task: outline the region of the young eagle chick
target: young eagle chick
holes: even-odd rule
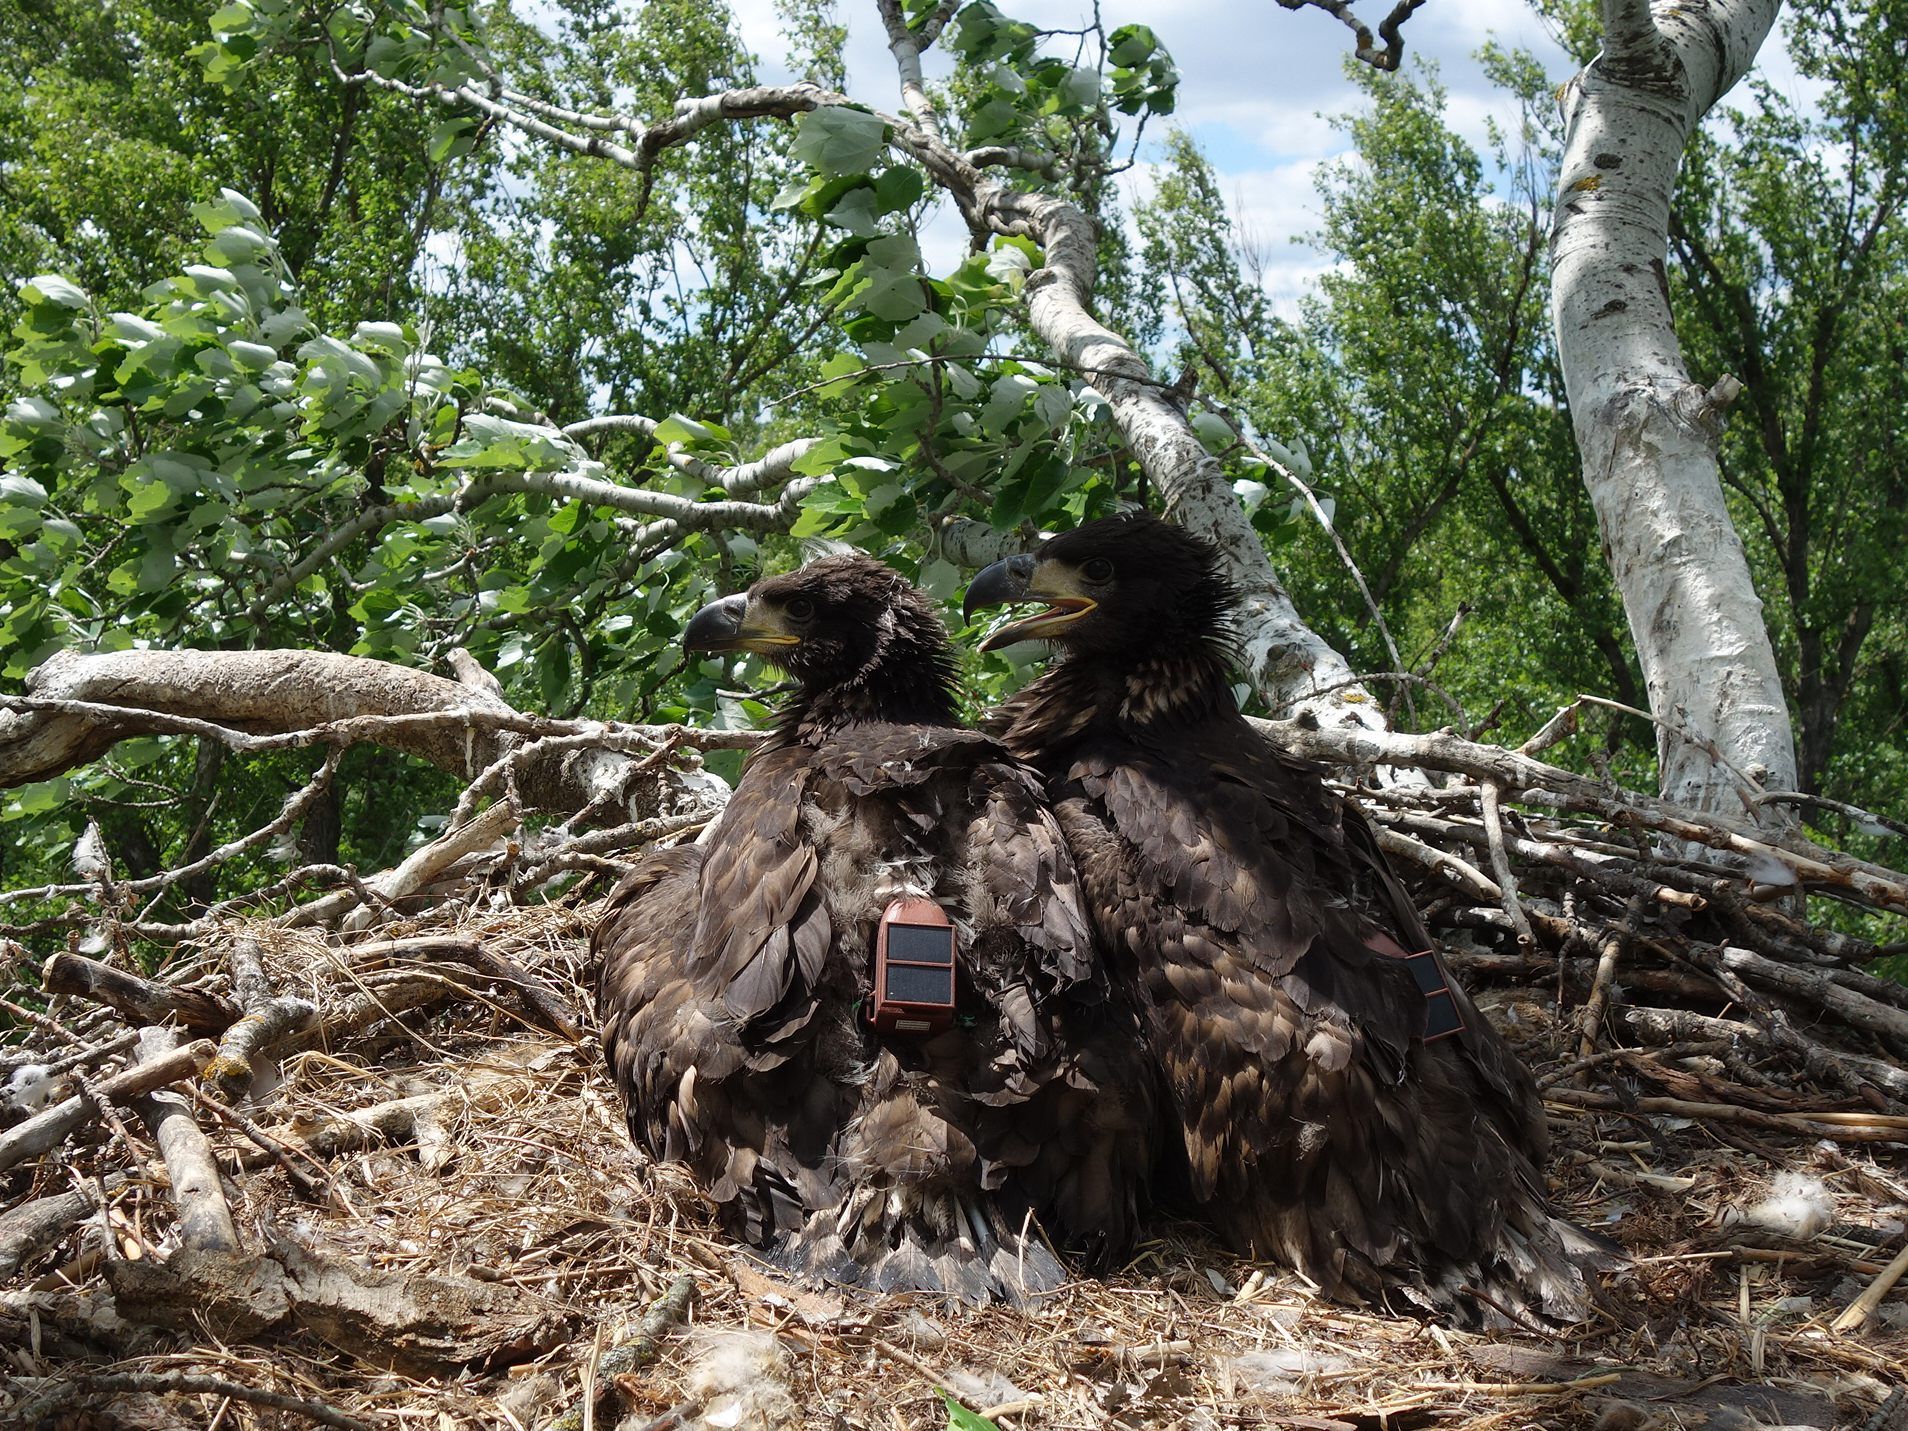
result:
[[[1094,945],[1071,857],[1033,775],[994,741],[956,725],[955,662],[935,607],[894,571],[861,554],[831,556],[701,609],[684,633],[689,651],[760,653],[792,676],[798,689],[747,766],[730,802],[700,846],[651,853],[612,895],[595,939],[604,1045],[636,1140],[653,1156],[690,1165],[735,1233],[798,1273],[886,1290],[928,1290],[965,1301],[1018,1300],[1063,1278],[1035,1223],[1094,1261],[1125,1255],[1152,1163],[1155,1085],[1130,1016],[1120,1025]],[[951,1026],[912,1032],[874,1027],[869,1018],[876,926],[894,900],[932,899],[955,929],[956,997]]]
[[[1550,1216],[1540,1169],[1548,1134],[1531,1077],[1437,962],[1429,937],[1360,813],[1324,785],[1319,769],[1266,742],[1235,709],[1225,623],[1235,599],[1209,544],[1140,513],[1091,522],[979,574],[968,593],[968,607],[1035,601],[1048,608],[997,629],[983,650],[1037,638],[1054,643],[1060,659],[998,712],[1006,744],[1045,773],[1119,991],[1139,1010],[1181,1128],[1192,1197],[1212,1223],[1241,1249],[1287,1262],[1335,1298],[1411,1304],[1493,1322],[1507,1311],[1573,1321],[1587,1310],[1584,1264],[1598,1260],[1588,1235]]]

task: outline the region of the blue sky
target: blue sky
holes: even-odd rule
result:
[[[1128,21],[1150,24],[1176,59],[1182,77],[1175,123],[1191,131],[1219,171],[1241,227],[1265,253],[1265,286],[1278,309],[1289,312],[1298,295],[1324,265],[1308,248],[1292,242],[1316,224],[1314,177],[1317,167],[1345,151],[1344,138],[1327,120],[1356,106],[1358,95],[1342,69],[1351,33],[1321,11],[1288,12],[1267,0],[1102,0],[1101,13],[1108,31]],[[1533,51],[1559,83],[1572,72],[1569,63],[1524,0],[1430,0],[1404,27],[1408,58],[1435,61],[1449,94],[1449,119],[1460,134],[1484,151],[1487,116],[1514,123],[1516,113],[1486,82],[1471,55],[1489,38]],[[867,102],[889,110],[900,106],[894,68],[872,0],[839,0],[838,11],[849,26],[849,92]],[[761,59],[764,80],[786,78],[773,0],[735,0],[734,9],[743,39]],[[1091,15],[1091,0],[996,0],[1005,13],[1049,29],[1077,28]],[[939,272],[957,260],[965,240],[957,221],[933,223],[922,241],[929,265]],[[1786,90],[1795,80],[1777,38],[1764,48],[1763,64]],[[1145,192],[1151,177],[1144,163],[1128,179],[1129,192]],[[945,57],[929,52],[929,78],[948,72]],[[1364,0],[1366,22],[1375,23],[1389,5]],[[1150,141],[1141,151],[1142,162],[1158,152]],[[1730,99],[1746,104],[1747,91],[1739,88]]]

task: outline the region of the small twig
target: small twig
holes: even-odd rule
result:
[[[1647,1049],[1613,1048],[1590,1053],[1548,1071],[1537,1080],[1539,1091],[1546,1090],[1560,1083],[1568,1082],[1587,1070],[1618,1060],[1671,1059],[1715,1054],[1730,1047],[1728,1039],[1712,1039],[1655,1046]]]
[[[170,1371],[66,1375],[48,1379],[54,1384],[17,1408],[21,1425],[31,1425],[74,1396],[88,1392],[213,1395],[294,1414],[337,1431],[372,1431],[370,1424],[316,1400],[300,1398],[209,1375]]]
[[[1519,945],[1526,951],[1534,951],[1538,945],[1519,898],[1517,882],[1505,846],[1503,823],[1500,806],[1501,792],[1496,782],[1486,781],[1480,787],[1480,804],[1492,870],[1499,886],[1501,902],[1517,935]]]
[[[1619,961],[1641,915],[1642,899],[1633,896],[1619,925],[1609,932],[1600,949],[1598,961],[1590,992],[1579,1015],[1579,1053],[1586,1056],[1595,1052],[1598,1035]]]
[[[1861,1330],[1892,1289],[1908,1272],[1908,1245],[1904,1247],[1849,1306],[1831,1324],[1831,1330],[1838,1333],[1847,1333]]]
[[[1797,804],[1830,810],[1844,815],[1855,821],[1868,824],[1881,831],[1899,836],[1908,837],[1908,823],[1851,804],[1821,796],[1801,792],[1776,790],[1764,792],[1752,799],[1752,805],[1759,806],[1769,803]]]
[[[1805,1136],[1835,1140],[1908,1143],[1908,1116],[1821,1111],[1772,1112],[1727,1104],[1663,1097],[1621,1098],[1615,1095],[1576,1089],[1552,1089],[1547,1098],[1594,1109],[1638,1115],[1657,1114],[1701,1120],[1742,1123],[1747,1126]]]
[[[578,1431],[589,1426],[604,1391],[614,1386],[615,1378],[645,1367],[656,1359],[668,1334],[686,1319],[698,1296],[694,1279],[685,1275],[676,1277],[664,1294],[652,1304],[633,1338],[606,1351],[600,1351],[600,1327],[585,1374],[582,1396],[577,1403],[551,1423],[547,1431]],[[664,1415],[678,1416],[695,1403],[684,1403]]]
[[[245,1137],[266,1154],[307,1194],[316,1198],[329,1191],[332,1180],[329,1170],[306,1151],[276,1138],[229,1105],[201,1089],[189,1086],[186,1091],[192,1099]],[[292,1155],[303,1158],[323,1179],[322,1184],[290,1161]]]

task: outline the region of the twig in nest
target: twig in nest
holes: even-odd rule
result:
[[[1663,1097],[1620,1098],[1614,1095],[1578,1089],[1553,1089],[1546,1096],[1578,1107],[1636,1115],[1660,1114],[1702,1121],[1735,1122],[1751,1127],[1822,1139],[1845,1141],[1908,1143],[1908,1116],[1803,1110],[1775,1113],[1728,1104]]]
[[[1500,889],[1501,901],[1515,931],[1520,947],[1527,952],[1535,952],[1537,941],[1519,898],[1517,882],[1506,851],[1500,803],[1502,792],[1496,782],[1486,781],[1480,788],[1480,807],[1487,839],[1492,870]]]
[[[656,1359],[669,1332],[686,1319],[698,1296],[693,1278],[678,1276],[664,1294],[652,1304],[633,1338],[593,1358],[595,1377],[586,1377],[583,1398],[550,1425],[549,1431],[580,1431],[606,1391],[614,1385],[615,1378],[640,1369]],[[665,1415],[677,1415],[695,1403],[686,1403]]]
[[[92,1107],[86,1099],[76,1095],[0,1133],[0,1171],[52,1149],[86,1122]],[[121,1103],[196,1074],[215,1050],[210,1040],[202,1040],[99,1081],[95,1091],[99,1097]]]
[[[73,1397],[87,1392],[213,1395],[299,1415],[320,1425],[343,1431],[372,1431],[370,1424],[319,1401],[296,1397],[209,1375],[169,1371],[157,1372],[104,1373],[62,1377],[19,1408],[22,1424],[30,1426]]]
[[[1649,1049],[1615,1048],[1594,1052],[1552,1069],[1539,1078],[1537,1087],[1541,1091],[1570,1080],[1589,1069],[1619,1060],[1644,1059],[1674,1059],[1718,1053],[1729,1048],[1730,1044],[1726,1038],[1670,1044]]]
[[[1444,875],[1477,897],[1500,904],[1503,892],[1498,885],[1466,861],[1457,856],[1414,839],[1384,825],[1379,825],[1374,834],[1380,847],[1388,854],[1406,859]]]
[[[377,968],[396,958],[422,961],[445,960],[466,965],[515,990],[537,1024],[575,1043],[583,1037],[572,1019],[568,1005],[540,979],[510,959],[470,937],[430,935],[368,943],[351,949],[351,961],[354,968]]]
[[[329,789],[345,751],[345,746],[336,746],[327,751],[319,769],[305,785],[287,797],[278,815],[266,824],[209,852],[198,860],[147,879],[130,882],[126,888],[142,893],[150,889],[159,891],[140,914],[141,920],[150,919],[172,886],[201,872],[223,863],[252,848],[289,831]]]
[[[1870,1284],[1831,1324],[1831,1330],[1841,1334],[1862,1330],[1876,1309],[1894,1287],[1908,1272],[1908,1245],[1878,1274]]]
[[[1642,896],[1633,896],[1618,927],[1610,931],[1601,948],[1590,992],[1579,1017],[1580,1054],[1586,1056],[1595,1052],[1598,1034],[1618,963],[1626,945],[1632,937],[1642,912]]]
[[[233,1108],[201,1089],[189,1087],[187,1091],[192,1099],[241,1134],[270,1157],[300,1189],[313,1198],[322,1196],[331,1187],[330,1171],[307,1152],[277,1139]],[[293,1165],[290,1159],[293,1154],[303,1158],[324,1181],[320,1182],[309,1173]]]

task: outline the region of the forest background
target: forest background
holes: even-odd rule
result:
[[[730,11],[684,0],[429,12],[414,6],[0,3],[0,250],[23,283],[0,294],[8,344],[0,450],[0,678],[9,692],[58,649],[308,647],[439,669],[467,650],[520,710],[744,726],[765,710],[727,666],[682,663],[673,644],[689,611],[828,536],[870,548],[951,601],[974,563],[1147,491],[1103,394],[1027,336],[1025,283],[1043,255],[1019,236],[970,245],[954,206],[855,109],[700,129],[693,142],[619,164],[434,98],[429,85],[506,77],[534,115],[666,117],[683,96],[806,80],[891,110],[895,70],[874,17],[806,1]],[[1343,32],[1322,16],[1133,6],[1133,15],[978,3],[947,21],[927,76],[949,128],[1032,195],[1059,194],[1099,221],[1097,316],[1141,349],[1225,471],[1305,620],[1364,674],[1392,724],[1517,743],[1582,691],[1647,704],[1580,470],[1548,314],[1546,245],[1564,135],[1555,92],[1598,48],[1594,16],[1563,5],[1533,14],[1425,9],[1396,74],[1338,58]],[[1904,241],[1899,205],[1908,156],[1901,3],[1788,8],[1758,70],[1705,123],[1677,182],[1666,280],[1691,377],[1747,384],[1723,431],[1721,471],[1792,709],[1800,790],[1871,811],[1899,808],[1905,757]],[[138,738],[86,768],[9,790],[0,811],[0,880],[56,884],[89,822],[130,879],[181,868],[267,824],[305,787],[297,820],[198,878],[166,881],[146,917],[170,918],[303,864],[381,869],[439,830],[464,780],[372,743],[350,748],[329,777],[317,750],[240,754],[218,741]],[[1657,732],[1614,712],[1552,758],[1652,787]],[[1315,197],[1271,212],[1239,171],[1267,141]],[[1854,852],[1897,854],[1874,820],[1815,809],[1807,817]],[[1026,674],[998,656],[970,667],[977,710]],[[934,6],[889,6],[918,27]]]

